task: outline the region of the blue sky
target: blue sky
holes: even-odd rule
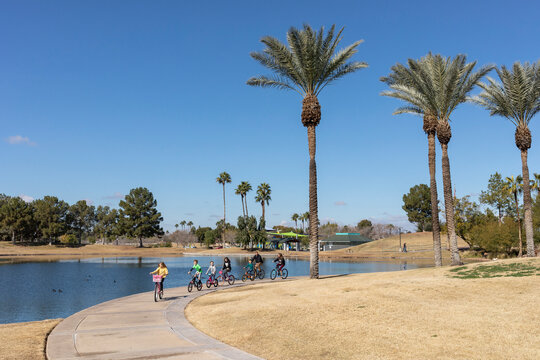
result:
[[[263,49],[259,38],[268,34],[284,40],[289,26],[345,26],[343,46],[364,38],[355,59],[369,63],[369,67],[330,86],[321,94],[322,120],[317,132],[317,149],[320,219],[352,224],[364,218],[407,226],[401,197],[412,185],[428,182],[427,143],[419,117],[391,114],[400,102],[378,95],[385,87],[379,80],[393,64],[422,56],[430,51],[448,56],[463,53],[480,64],[490,63],[511,65],[515,61],[535,61],[539,59],[538,1],[469,1],[383,1],[368,3],[356,1],[236,1],[232,2],[142,1],[5,1],[0,4],[0,40],[3,48],[0,58],[0,165],[3,169],[0,192],[37,198],[51,194],[72,203],[81,199],[116,206],[119,196],[138,186],[146,186],[155,194],[167,230],[184,218],[198,225],[213,225],[222,215],[222,189],[214,180],[224,170],[231,174],[233,183],[227,187],[228,219],[235,219],[242,212],[240,199],[233,190],[240,181],[249,181],[254,188],[263,181],[272,186],[272,201],[267,211],[269,226],[288,222],[292,213],[308,211],[308,159],[306,130],[300,123],[301,97],[293,92],[248,87],[244,83],[250,76],[268,72],[249,57],[249,52]],[[477,194],[485,187],[490,173],[518,174],[521,169],[519,150],[514,145],[513,125],[503,118],[490,118],[486,110],[464,103],[452,116],[453,137],[449,148],[454,186],[458,196]],[[540,117],[532,120],[533,146],[529,153],[530,172],[540,172]],[[261,214],[251,192],[248,199],[249,213]]]

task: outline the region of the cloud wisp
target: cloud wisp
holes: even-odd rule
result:
[[[347,204],[346,202],[342,201],[335,201],[334,204],[336,206],[346,206]]]
[[[18,196],[20,197],[18,198],[20,198],[27,203],[31,203],[30,202],[34,201],[34,198],[28,195],[22,194]]]
[[[124,195],[119,192],[116,192],[111,195],[105,196],[104,195],[103,199],[123,199],[124,197]]]
[[[36,143],[32,141],[27,137],[25,137],[20,135],[17,135],[13,136],[9,136],[9,137],[5,139],[8,144],[15,145],[24,145],[33,146],[37,145]]]

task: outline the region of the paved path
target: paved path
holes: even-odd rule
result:
[[[204,286],[202,291],[187,292],[186,287],[165,289],[166,299],[156,303],[152,300],[153,293],[142,293],[109,301],[84,310],[67,318],[57,325],[48,338],[46,352],[48,359],[53,360],[76,359],[105,359],[109,360],[126,359],[197,359],[201,360],[220,359],[250,360],[259,358],[220,342],[204,334],[192,326],[184,316],[184,310],[188,303],[197,297],[213,291]]]

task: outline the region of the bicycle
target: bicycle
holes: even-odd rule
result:
[[[217,278],[217,280],[223,283],[225,282],[225,281],[229,283],[229,285],[233,285],[235,281],[235,279],[234,275],[230,274],[223,276],[223,272],[221,271],[219,271],[219,275],[220,274]]]
[[[253,270],[255,271],[255,278],[257,278],[257,277],[262,280],[264,278],[265,274],[265,270],[259,267],[258,271],[257,269]]]
[[[244,282],[248,280],[246,279],[251,279],[249,280],[254,281],[255,279],[255,275],[253,271],[251,270],[247,271],[242,275],[242,281]]]
[[[270,276],[271,280],[273,280],[279,275],[281,275],[282,279],[286,279],[288,276],[288,270],[285,268],[281,269],[283,270],[278,270],[276,266],[271,272]]]
[[[153,275],[153,282],[155,283],[154,296],[154,301],[157,302],[161,299],[163,298],[163,290],[161,289],[162,283],[161,284],[163,277],[159,275]]]
[[[198,291],[201,291],[202,289],[202,283],[196,273],[195,275],[193,275],[191,280],[188,285],[187,290],[188,288],[188,292],[190,292],[192,291],[194,286],[196,287]]]
[[[216,276],[211,274],[206,282],[206,283],[207,288],[209,288],[213,285],[215,287],[217,287],[219,283],[217,278],[215,277]]]

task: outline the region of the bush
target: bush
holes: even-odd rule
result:
[[[60,236],[59,239],[60,242],[65,245],[73,245],[78,243],[78,241],[77,237],[73,234],[66,234]]]
[[[474,226],[471,230],[470,236],[472,245],[493,253],[510,253],[513,247],[518,246],[518,228],[516,223],[510,218],[505,218],[502,224],[500,224],[496,221],[491,221],[480,225]]]

